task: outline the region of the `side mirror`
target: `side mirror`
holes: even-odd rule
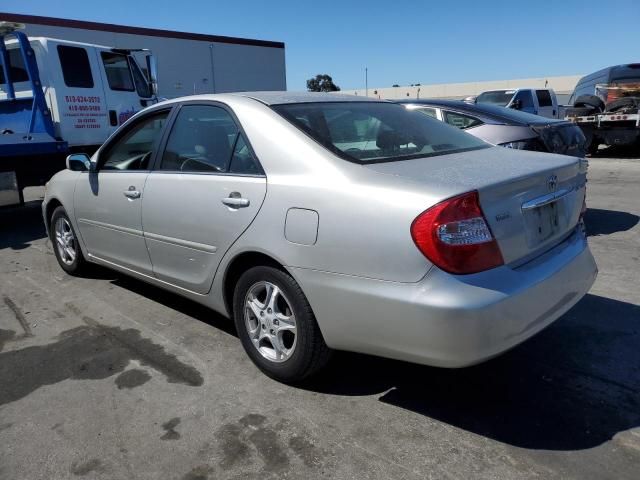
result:
[[[70,154],[72,155],[67,156],[66,161],[66,168],[73,171],[88,171],[92,170],[92,163],[89,158],[87,154],[82,153]]]
[[[157,96],[158,92],[158,81],[157,60],[154,55],[149,54],[145,57],[150,91],[152,92],[153,96]]]
[[[522,106],[522,100],[518,99],[516,99],[511,103],[510,108],[517,110],[521,110]]]

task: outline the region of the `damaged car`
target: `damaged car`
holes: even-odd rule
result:
[[[513,149],[554,153],[580,157],[585,157],[587,142],[584,134],[580,128],[572,122],[568,121],[551,119],[512,109],[488,104],[474,104],[453,100],[407,100],[401,102],[406,108],[420,112],[459,128],[489,143]]]

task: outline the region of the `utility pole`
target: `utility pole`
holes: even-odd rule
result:
[[[369,68],[365,67],[365,83],[366,95],[368,98],[368,69]]]

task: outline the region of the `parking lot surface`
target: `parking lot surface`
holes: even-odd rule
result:
[[[601,272],[592,290],[578,305],[542,333],[504,355],[480,366],[459,370],[444,370],[354,354],[338,353],[327,372],[302,387],[287,387],[261,375],[244,353],[231,322],[197,304],[107,270],[96,269],[90,278],[72,278],[59,269],[43,228],[37,189],[25,207],[0,212],[0,479],[183,479],[272,478],[427,479],[514,478],[637,479],[640,471],[640,177],[640,159],[595,158],[590,160],[587,223],[590,244]]]

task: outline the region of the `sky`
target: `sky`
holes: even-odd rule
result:
[[[329,74],[342,89],[364,88],[366,67],[369,87],[386,87],[398,85],[465,82],[565,75],[587,74],[606,66],[640,61],[640,0],[477,0],[412,1],[406,0],[335,1],[245,0],[226,1],[186,0],[181,2],[158,0],[59,1],[2,0],[0,11],[193,32],[280,41],[286,44],[287,85],[289,90],[305,90],[307,79],[321,73]]]

